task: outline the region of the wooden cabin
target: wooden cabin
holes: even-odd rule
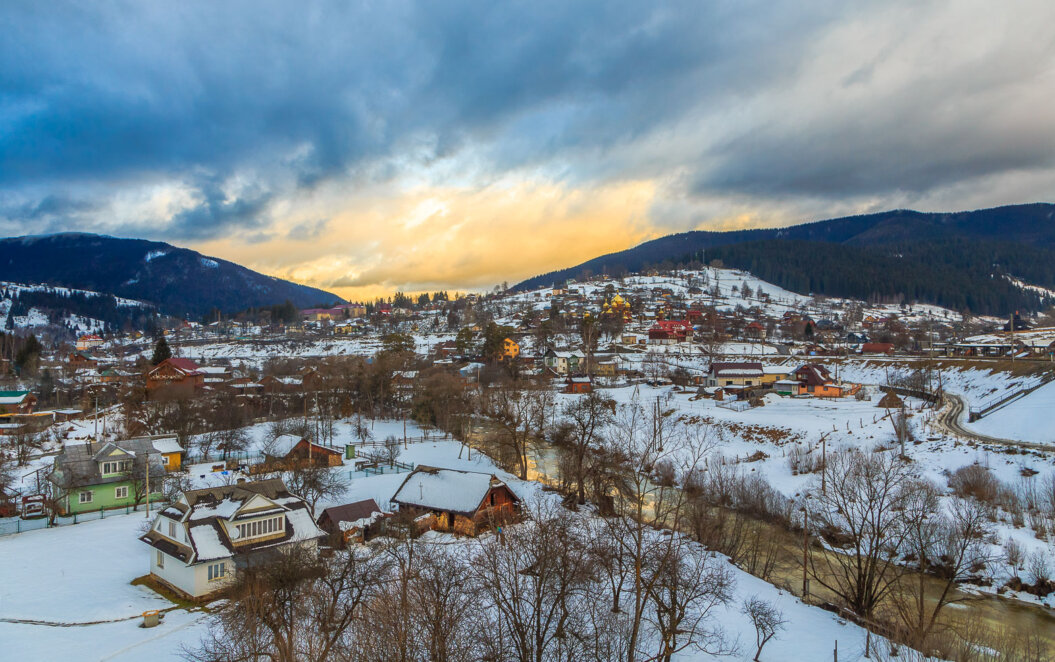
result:
[[[472,536],[494,525],[516,519],[520,512],[521,500],[505,483],[492,474],[423,466],[419,467],[409,474],[392,498],[392,503],[397,505],[400,511],[429,522],[432,529]]]

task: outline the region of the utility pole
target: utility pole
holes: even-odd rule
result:
[[[145,515],[146,519],[149,519],[150,515],[150,471],[149,459],[150,455],[148,450],[145,459],[145,496],[146,506]]]
[[[803,586],[802,591],[803,601],[806,602],[809,597],[809,582],[807,573],[808,565],[808,495],[803,506],[804,517],[803,532]]]
[[[1009,341],[1011,353],[1011,363],[1013,368],[1015,357],[1014,332],[1014,313],[1009,315]]]
[[[826,441],[827,433],[822,436],[821,440],[822,450],[822,493],[826,495]]]

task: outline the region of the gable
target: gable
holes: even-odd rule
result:
[[[246,501],[234,514],[235,516],[242,515],[246,515],[261,511],[270,510],[277,508],[282,508],[277,503],[259,494],[256,494]]]

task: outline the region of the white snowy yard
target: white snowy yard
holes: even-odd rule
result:
[[[206,614],[177,608],[167,612],[160,626],[150,629],[139,628],[141,612],[174,606],[146,588],[132,586],[129,582],[147,572],[149,548],[137,539],[146,520],[141,512],[0,538],[0,638],[4,643],[4,658],[22,660],[178,660],[184,646],[195,646],[206,629]],[[795,659],[829,659],[836,639],[843,660],[857,659],[863,650],[864,631],[820,609],[806,606],[769,584],[731,566],[736,576],[735,596],[728,606],[719,609],[716,618],[731,640],[740,642],[739,652],[730,659],[751,660],[754,631],[739,607],[743,599],[755,595],[778,604],[789,621],[786,629],[766,648],[762,660],[787,660],[788,651],[795,651]],[[401,457],[402,462],[498,473],[523,499],[553,498],[540,492],[540,484],[522,482],[496,469],[490,459],[475,452],[471,461],[459,442],[438,440],[411,444]],[[353,477],[339,503],[372,498],[385,507],[407,474]],[[446,534],[428,534],[422,541],[444,544],[476,545],[473,539],[458,539]],[[376,422],[373,430],[380,435],[402,433],[400,421]],[[678,660],[705,660],[711,657],[684,652]],[[55,625],[11,621],[44,621]],[[58,624],[94,624],[63,627]]]

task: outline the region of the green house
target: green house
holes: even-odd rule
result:
[[[164,459],[149,437],[115,442],[97,442],[66,445],[60,455],[56,457],[53,469],[49,477],[60,513],[66,515],[106,509],[132,507],[144,503],[149,479],[150,501],[163,500],[161,489],[166,472]]]

